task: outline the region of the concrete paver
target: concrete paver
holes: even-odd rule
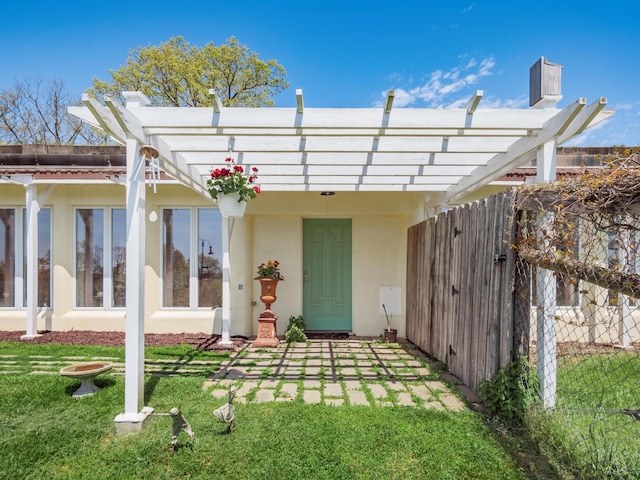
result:
[[[341,397],[343,393],[341,384],[337,383],[326,383],[324,386],[324,396],[327,397]]]
[[[370,405],[364,392],[359,390],[347,390],[347,395],[349,399],[349,403],[352,405]]]
[[[309,379],[305,379],[303,382],[303,387],[305,390],[308,389],[319,389],[321,386],[321,382],[318,380]]]
[[[430,390],[423,384],[417,385],[410,385],[410,389],[415,396],[424,401],[429,401],[434,400]]]
[[[400,392],[398,395],[398,404],[402,406],[415,406],[415,402],[414,402],[410,393],[408,392]]]
[[[274,401],[275,397],[275,390],[271,389],[259,389],[256,394],[255,399],[256,402],[269,402]]]
[[[303,394],[303,399],[305,403],[316,404],[322,403],[321,402],[321,395],[319,390],[305,390]]]
[[[415,349],[387,345],[374,341],[332,341],[322,340],[299,344],[293,350],[285,344],[273,349],[255,349],[250,346],[234,354],[222,364],[204,361],[154,360],[146,362],[146,369],[154,374],[175,375],[194,373],[213,367],[217,369],[216,373],[204,381],[202,388],[216,399],[225,399],[232,384],[238,387],[235,398],[238,403],[257,402],[291,401],[298,398],[310,404],[369,406],[373,403],[378,406],[399,406],[456,411],[464,410],[467,406],[444,382],[430,378],[431,370],[425,356]],[[14,356],[0,355],[0,374],[23,373],[57,375],[63,365],[90,359],[76,356],[56,360],[48,356],[29,356],[28,365],[14,360]],[[124,364],[118,363],[109,375],[123,375]]]
[[[385,398],[389,395],[387,391],[383,385],[379,384],[371,383],[373,384],[368,384],[368,387],[370,391],[374,398],[379,399]]]
[[[281,386],[281,391],[280,389],[281,396],[289,397],[290,398],[295,398],[297,394],[298,388],[298,384],[292,383],[286,383]]]

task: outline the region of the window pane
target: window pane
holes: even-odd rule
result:
[[[578,279],[560,273],[556,273],[556,298],[557,306],[579,306],[579,300]],[[561,243],[557,248],[557,251],[577,259],[579,255],[579,230],[576,225],[576,228],[557,229],[556,234]]]
[[[78,209],[76,216],[76,283],[77,307],[103,307],[103,255],[104,251],[103,238],[104,213],[102,209]]]
[[[199,241],[198,246],[199,250],[198,255],[198,307],[215,307],[222,304],[222,267],[221,224],[221,216],[218,209],[198,209],[198,237]]]
[[[112,214],[112,307],[126,307],[126,209],[113,209]]]
[[[163,209],[163,307],[189,307],[190,256],[190,209]]]
[[[38,238],[37,243],[38,257],[37,261],[38,269],[38,294],[37,307],[51,307],[51,272],[50,265],[51,231],[51,210],[48,208],[43,208],[38,213]],[[24,292],[23,305],[27,304],[26,298],[28,275],[26,264],[26,253],[23,257],[23,271],[25,274],[23,277]],[[26,233],[26,209],[23,209],[23,251],[26,252],[26,246],[27,242]]]
[[[50,262],[51,258],[51,208],[40,209],[38,216],[38,307],[51,306],[51,266]]]
[[[0,209],[0,307],[15,307],[15,292],[14,288],[15,282],[15,209]]]

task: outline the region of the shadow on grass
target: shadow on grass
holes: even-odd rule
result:
[[[115,379],[109,378],[99,378],[94,380],[94,384],[101,389],[106,388],[113,387],[116,383]],[[65,394],[69,396],[73,396],[73,393],[78,390],[81,385],[81,381],[73,381],[75,382],[69,385],[65,388]]]
[[[162,377],[157,375],[153,375],[145,382],[144,389],[144,405],[148,405],[150,401],[154,391],[159,382]]]

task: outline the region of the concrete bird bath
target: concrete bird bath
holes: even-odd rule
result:
[[[93,394],[101,389],[101,388],[95,385],[94,380],[96,376],[111,369],[113,366],[112,362],[100,361],[94,361],[92,362],[83,362],[74,364],[61,368],[60,375],[78,379],[81,381],[81,386],[71,395],[74,397],[80,397]]]

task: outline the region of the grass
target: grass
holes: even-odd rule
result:
[[[236,432],[227,436],[225,425],[216,422],[212,412],[224,401],[214,398],[203,389],[203,377],[190,375],[146,376],[145,403],[160,413],[178,405],[197,434],[192,448],[183,433],[176,453],[170,452],[171,422],[168,417],[152,416],[149,426],[140,434],[115,436],[114,417],[122,411],[124,400],[124,378],[101,375],[95,382],[105,388],[91,397],[75,399],[70,396],[78,385],[78,381],[56,375],[34,375],[19,373],[0,375],[0,432],[0,479],[80,479],[84,478],[125,479],[221,478],[238,479],[521,479],[527,478],[484,423],[480,415],[472,411],[452,412],[402,407],[377,407],[308,405],[300,401],[236,404]],[[123,359],[124,349],[120,347],[102,347],[10,344],[0,343],[1,355],[16,355],[19,363],[28,355],[111,357]],[[168,358],[193,358],[202,355],[211,363],[222,362],[228,353],[198,352],[182,346],[175,350],[157,347],[146,349],[147,357]]]
[[[634,352],[618,351],[614,352],[562,357],[558,358],[557,394],[556,409],[552,412],[536,411],[529,419],[529,426],[535,438],[545,451],[555,458],[555,463],[579,478],[586,479],[636,479],[640,477],[640,422],[627,415],[620,413],[621,409],[640,409],[640,357]]]

